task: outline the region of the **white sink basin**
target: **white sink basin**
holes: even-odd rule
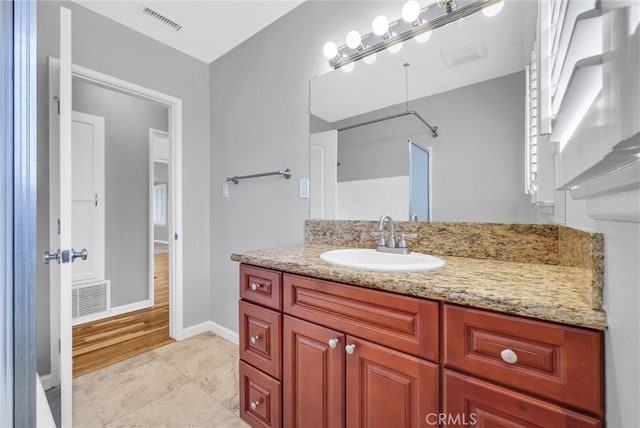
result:
[[[445,262],[441,259],[436,257],[424,254],[412,252],[409,254],[396,254],[380,252],[374,249],[364,249],[356,248],[354,249],[340,249],[327,251],[321,254],[320,258],[324,261],[333,265],[358,269],[382,272],[408,272],[429,271],[438,269],[444,266]]]

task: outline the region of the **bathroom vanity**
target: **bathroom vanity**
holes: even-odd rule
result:
[[[429,239],[429,244],[418,241],[415,250],[439,255],[447,262],[442,270],[424,273],[379,273],[336,267],[321,261],[318,255],[331,248],[367,245],[372,222],[309,221],[304,245],[234,254],[232,259],[240,262],[240,415],[251,426],[324,427],[387,426],[505,426],[594,427],[603,425],[603,332],[607,322],[602,307],[602,237],[555,225],[488,225],[429,223],[404,223],[398,227]],[[491,259],[478,248],[493,254]]]

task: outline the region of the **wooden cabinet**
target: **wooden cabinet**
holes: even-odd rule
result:
[[[444,369],[443,378],[443,409],[441,418],[444,426],[451,428],[472,426],[485,427],[547,427],[594,428],[602,426],[598,419],[504,388]]]
[[[432,301],[296,275],[241,265],[240,289],[240,416],[253,427],[378,427],[495,426],[598,427],[603,424],[603,340],[601,332]]]
[[[284,395],[286,404],[284,410],[285,427],[343,427],[345,418],[345,350],[345,334],[289,316],[284,316]]]

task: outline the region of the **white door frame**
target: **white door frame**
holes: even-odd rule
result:
[[[80,66],[72,64],[72,77],[98,86],[143,99],[168,109],[168,133],[170,138],[169,191],[173,196],[173,203],[170,207],[170,228],[173,238],[169,240],[170,261],[169,272],[169,304],[170,310],[169,335],[178,341],[184,337],[183,316],[183,264],[182,223],[182,100],[178,98],[120,79]],[[56,384],[56,375],[53,362],[59,357],[57,353],[58,347],[57,338],[61,332],[55,331],[57,323],[52,323],[51,340],[52,384]],[[49,67],[59,68],[60,63],[58,59],[49,57]]]

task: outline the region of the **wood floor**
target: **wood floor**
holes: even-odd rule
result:
[[[73,376],[76,377],[110,365],[167,344],[174,341],[169,336],[169,280],[168,253],[154,255],[154,307],[73,327]]]

